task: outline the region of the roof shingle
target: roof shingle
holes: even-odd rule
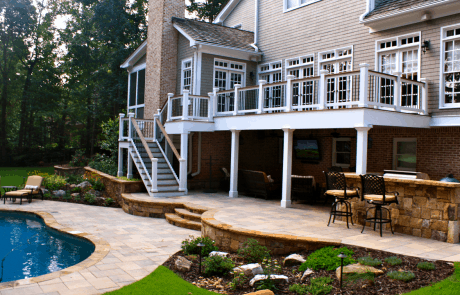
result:
[[[378,18],[383,16],[402,12],[406,10],[438,3],[446,1],[444,0],[381,0],[376,6],[373,11],[370,12],[364,19],[367,20]]]
[[[201,21],[173,17],[172,21],[184,31],[188,35],[196,41],[209,43],[216,45],[232,47],[237,49],[241,49],[254,51],[254,48],[250,44],[254,44],[254,33],[252,32],[236,29],[222,26]]]

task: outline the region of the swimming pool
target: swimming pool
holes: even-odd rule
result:
[[[41,218],[34,214],[20,212],[0,211],[0,283],[38,276],[61,270],[76,264],[88,258],[95,251],[95,246],[87,240],[62,233],[47,226]]]

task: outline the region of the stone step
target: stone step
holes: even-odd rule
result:
[[[164,197],[176,197],[185,195],[185,193],[181,191],[170,191],[168,192],[163,192],[151,193],[149,194],[153,197],[163,198]]]
[[[165,216],[166,220],[171,224],[180,227],[195,230],[201,231],[201,222],[198,222],[189,220],[182,218],[176,214],[172,213],[166,213]]]
[[[181,217],[182,218],[193,221],[197,222],[201,222],[201,214],[193,213],[191,212],[186,209],[179,208],[175,208],[175,213]]]

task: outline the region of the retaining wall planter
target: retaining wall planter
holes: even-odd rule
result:
[[[84,175],[85,171],[85,168],[83,167],[70,167],[60,166],[56,165],[55,167],[54,165],[55,174],[59,175],[64,177],[70,175]]]

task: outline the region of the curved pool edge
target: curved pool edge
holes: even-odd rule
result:
[[[58,278],[72,273],[81,271],[90,267],[101,261],[110,251],[111,248],[109,243],[103,239],[89,233],[74,230],[74,229],[62,225],[57,222],[51,213],[40,211],[17,209],[10,209],[0,208],[0,211],[19,212],[34,214],[42,218],[47,226],[63,233],[82,238],[93,244],[95,248],[94,252],[86,259],[74,265],[64,269],[44,275],[25,279],[0,283],[0,290],[8,288],[42,282]]]

